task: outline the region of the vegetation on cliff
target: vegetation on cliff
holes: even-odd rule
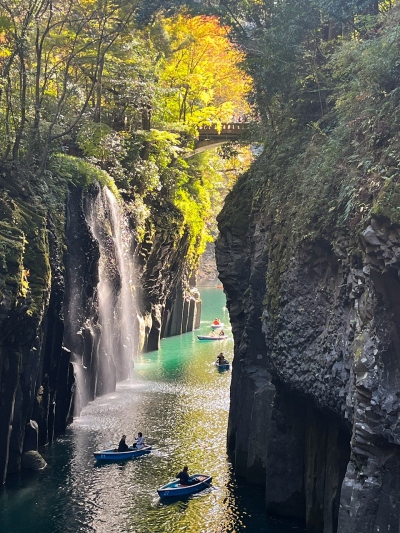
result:
[[[161,212],[173,226],[180,220],[176,233],[177,243],[184,233],[190,237],[186,260],[191,269],[195,266],[209,236],[209,228],[205,225],[216,205],[220,205],[221,180],[231,182],[231,174],[224,180],[225,170],[231,166],[231,160],[207,156],[185,159],[193,147],[198,126],[206,122],[219,124],[233,115],[248,110],[244,97],[249,89],[249,78],[237,67],[244,55],[228,41],[226,30],[214,16],[190,16],[186,10],[176,12],[176,2],[140,1],[96,1],[13,0],[9,2],[0,1],[0,129],[1,203],[0,258],[7,285],[12,282],[12,263],[20,266],[15,274],[21,282],[23,271],[30,270],[34,279],[32,262],[22,260],[22,251],[32,249],[25,226],[10,212],[31,211],[39,219],[31,225],[39,230],[46,225],[46,217],[51,217],[62,242],[66,194],[71,186],[86,187],[95,181],[108,186],[127,206],[135,222],[138,240],[149,239],[152,232],[148,225],[158,220]],[[14,293],[26,294],[23,284]],[[21,259],[14,259],[13,249]],[[13,234],[20,231],[20,239]]]
[[[57,213],[57,219],[62,225],[65,194],[71,184],[85,186],[96,180],[106,184],[130,205],[137,222],[139,240],[145,238],[144,221],[160,206],[175,219],[176,208],[181,214],[180,236],[186,231],[190,237],[188,261],[194,265],[208,238],[204,226],[213,207],[221,204],[221,174],[232,165],[210,156],[185,159],[195,140],[196,126],[211,122],[219,124],[235,113],[249,112],[243,99],[250,87],[249,78],[254,82],[250,100],[258,120],[254,138],[265,146],[263,154],[231,195],[238,197],[239,209],[226,210],[220,221],[238,228],[245,224],[250,198],[268,197],[268,212],[281,241],[333,236],[346,226],[357,227],[372,214],[397,222],[398,172],[398,9],[386,3],[343,3],[324,0],[273,3],[257,0],[252,1],[166,2],[88,2],[13,1],[0,3],[0,66],[3,76],[0,98],[2,186],[8,196],[14,194],[26,202]],[[221,20],[231,27],[229,39]],[[247,76],[237,68],[239,62],[247,71]],[[230,176],[236,177],[240,163]]]
[[[213,6],[226,16],[235,29],[235,38],[246,54],[245,67],[254,80],[253,98],[260,118],[258,137],[265,144],[263,153],[247,174],[238,182],[220,219],[220,224],[234,229],[241,225],[236,220],[236,213],[249,213],[249,200],[243,192],[245,187],[253,203],[263,198],[266,220],[270,221],[271,235],[269,280],[271,307],[278,305],[279,281],[290,257],[292,244],[304,240],[322,239],[331,244],[344,233],[354,236],[354,254],[359,253],[359,243],[356,236],[365,227],[372,215],[386,219],[388,223],[399,224],[399,128],[398,123],[399,95],[399,39],[400,16],[398,7],[387,3],[346,3],[320,1],[271,3],[262,1],[238,2],[212,2]]]
[[[254,94],[261,120],[259,133],[264,142],[264,153],[247,178],[259,192],[270,196],[270,208],[275,222],[290,226],[291,233],[298,239],[325,235],[345,224],[360,225],[372,214],[389,215],[393,222],[397,222],[396,205],[389,205],[394,200],[398,173],[398,129],[399,81],[398,53],[399,10],[384,3],[343,4],[322,1],[312,2],[270,4],[266,2],[235,2],[230,18],[236,29],[236,37],[247,54],[245,64],[255,83]]]

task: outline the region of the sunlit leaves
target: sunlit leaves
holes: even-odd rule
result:
[[[233,157],[218,167],[219,157],[184,159],[193,144],[197,125],[213,122],[218,125],[248,111],[245,99],[250,87],[250,79],[238,66],[245,56],[229,40],[226,28],[213,16],[190,17],[187,12],[165,11],[179,3],[138,0],[0,0],[0,159],[17,161],[33,170],[41,177],[46,176],[46,164],[51,161],[50,171],[74,180],[74,175],[86,175],[88,168],[94,165],[93,179],[111,175],[125,194],[148,203],[164,202],[173,210],[179,210],[184,221],[181,229],[189,238],[189,254],[195,262],[207,238],[204,224],[221,204],[227,182],[234,180],[239,171]],[[149,25],[138,27],[138,16],[143,17]],[[154,16],[156,6],[164,9]]]
[[[241,113],[245,108],[245,97],[250,87],[250,80],[238,66],[243,58],[242,53],[233,47],[228,38],[226,28],[221,26],[216,18],[203,16],[191,17],[184,14],[165,20],[163,24],[167,34],[168,46],[160,72],[160,80],[165,92],[165,119],[198,125],[207,122],[229,121],[234,113]]]

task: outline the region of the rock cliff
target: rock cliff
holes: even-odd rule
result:
[[[139,350],[157,349],[161,337],[189,331],[199,321],[201,303],[198,293],[190,288],[194,283],[192,270],[185,260],[189,244],[182,216],[169,202],[152,202],[146,221],[140,226],[132,197],[120,202],[125,222],[124,231],[129,234],[124,257],[119,259],[110,205],[106,205],[101,219],[94,228],[90,206],[104,194],[104,187],[94,182],[89,187],[74,176],[66,180],[56,175],[48,188],[45,181],[33,182],[17,172],[4,169],[0,179],[0,475],[3,483],[7,474],[20,471],[21,466],[34,464],[26,459],[39,446],[52,441],[55,434],[62,432],[75,414],[94,397],[114,389],[117,381],[128,377],[132,358]],[[135,294],[135,302],[129,309],[133,334],[130,345],[119,327],[108,341],[119,349],[108,350],[104,340],[107,325],[101,316],[101,277],[106,278],[112,314],[124,312],[118,302],[123,289],[118,261],[123,262],[131,258],[136,268],[128,292]],[[121,352],[129,350],[128,359],[122,360]]]
[[[228,444],[236,473],[265,488],[267,511],[305,519],[309,533],[367,533],[397,530],[400,516],[399,488],[400,442],[399,424],[400,408],[400,307],[400,227],[387,216],[370,216],[360,225],[343,230],[337,227],[323,236],[295,239],[273,213],[271,194],[255,194],[251,184],[251,174],[242,178],[228,197],[225,207],[219,218],[220,235],[216,248],[217,264],[226,295],[235,343],[228,436]]]

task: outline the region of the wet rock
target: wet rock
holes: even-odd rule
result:
[[[30,420],[26,426],[25,430],[24,447],[24,452],[31,451],[37,451],[38,447],[38,439],[39,427],[36,421]]]
[[[22,455],[22,468],[26,469],[38,471],[43,470],[47,465],[46,461],[43,458],[38,451],[31,450],[26,452]]]
[[[268,215],[267,200],[260,198],[251,205],[245,202],[246,185],[243,181],[231,194],[219,220],[221,234],[215,247],[220,278],[224,286],[235,341],[228,434],[228,442],[236,472],[252,481],[254,468],[258,468],[264,477],[267,507],[270,511],[304,518],[311,533],[370,533],[397,530],[400,514],[399,460],[400,456],[400,357],[398,316],[400,308],[400,248],[399,229],[387,221],[373,219],[359,237],[363,248],[357,257],[352,256],[353,236],[344,234],[327,240],[291,242]],[[268,395],[256,394],[257,376],[268,373]],[[240,219],[234,218],[237,212],[243,213]]]
[[[48,443],[70,423],[74,415],[96,396],[114,388],[117,380],[126,378],[129,368],[119,369],[118,354],[99,355],[101,332],[98,295],[99,271],[99,246],[85,219],[85,205],[100,193],[101,187],[94,185],[85,190],[70,183],[63,199],[61,191],[57,211],[49,214],[38,197],[31,199],[32,191],[24,184],[24,191],[17,184],[18,180],[0,177],[2,192],[0,200],[0,484],[5,481],[7,474],[21,469],[21,452],[35,451],[38,446]],[[135,242],[129,252],[138,258],[136,290],[140,301],[137,311],[137,349],[156,349],[159,345],[162,333],[166,335],[189,331],[200,321],[201,299],[194,289],[195,283],[191,267],[184,262],[190,242],[182,214],[169,203],[152,206],[152,214],[146,222],[146,233],[141,242]],[[115,253],[110,239],[109,276],[115,290],[120,291],[121,279],[112,264]],[[131,210],[129,230],[136,236],[137,222]],[[36,183],[43,195],[52,194],[44,183]],[[76,378],[80,371],[84,387],[79,386]],[[168,318],[175,327],[167,332]],[[65,200],[66,219],[62,214]],[[103,379],[105,375],[110,378],[106,385]],[[118,340],[123,347],[123,338]]]

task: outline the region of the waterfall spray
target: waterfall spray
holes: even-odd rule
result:
[[[138,325],[137,306],[135,294],[136,284],[136,270],[133,257],[133,248],[132,233],[129,228],[128,221],[121,207],[109,189],[104,188],[99,191],[97,196],[88,203],[85,210],[86,221],[99,245],[100,256],[99,263],[98,304],[98,318],[101,329],[98,361],[99,369],[96,390],[96,394],[102,394],[114,390],[116,382],[128,378],[133,364],[133,357],[137,354],[138,340]]]

